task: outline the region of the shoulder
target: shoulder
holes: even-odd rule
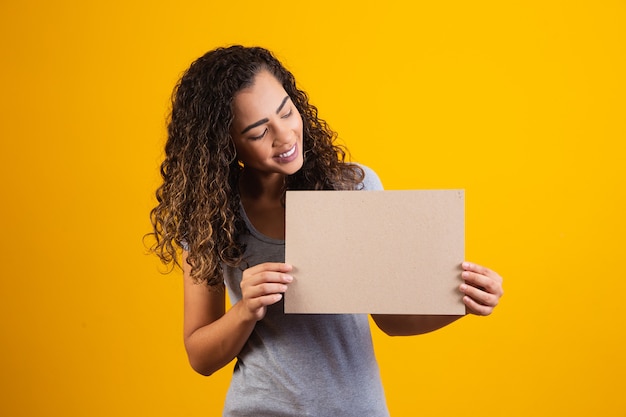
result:
[[[360,190],[372,191],[373,190],[383,190],[384,188],[381,181],[379,177],[374,170],[365,165],[356,163],[353,165],[356,165],[362,169],[364,173],[364,178],[362,182],[358,185],[357,189]]]

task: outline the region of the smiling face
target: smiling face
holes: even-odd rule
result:
[[[232,106],[234,118],[230,131],[237,153],[237,157],[244,165],[245,170],[254,172],[258,175],[268,175],[277,174],[290,175],[295,173],[302,167],[303,161],[303,128],[301,115],[278,80],[267,71],[263,70],[256,75],[252,85],[239,91],[234,97]]]

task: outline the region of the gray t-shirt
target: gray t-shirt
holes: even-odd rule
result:
[[[238,357],[224,407],[223,416],[278,417],[284,416],[351,417],[383,417],[389,415],[381,382],[379,370],[373,349],[369,323],[367,315],[285,315],[283,301],[269,307],[265,317],[259,321]],[[265,262],[284,262],[284,241],[264,236],[253,227],[242,207],[241,211],[249,231],[241,238],[246,247],[244,263],[249,267]],[[240,284],[243,270],[224,266],[225,281],[232,304],[241,299]],[[376,174],[362,165],[366,175],[361,188],[365,190],[381,190],[382,186]]]

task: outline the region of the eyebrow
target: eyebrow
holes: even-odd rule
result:
[[[269,118],[264,118],[260,120],[249,125],[242,130],[241,134],[244,134],[250,130],[256,127],[266,123],[269,122]],[[285,105],[289,99],[289,95],[285,96],[280,104],[276,110],[276,114],[278,114],[282,109]]]

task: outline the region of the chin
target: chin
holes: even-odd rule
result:
[[[300,170],[301,170],[303,166],[303,162],[304,162],[302,158],[297,159],[299,160],[294,161],[289,165],[293,165],[294,166],[290,166],[288,170],[287,175],[292,175],[296,173]]]

